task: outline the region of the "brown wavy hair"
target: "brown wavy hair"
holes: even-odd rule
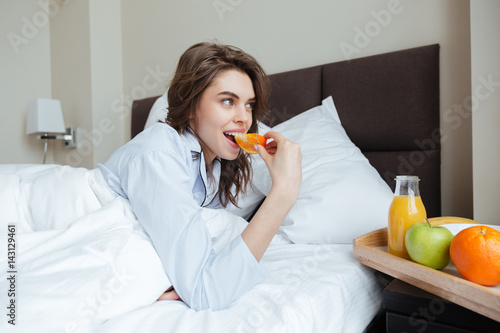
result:
[[[176,71],[170,83],[168,93],[168,111],[166,122],[179,133],[187,130],[193,131],[189,126],[190,119],[194,117],[200,100],[205,89],[210,86],[217,75],[223,71],[231,69],[235,69],[246,73],[252,81],[256,99],[252,114],[252,125],[247,132],[257,132],[257,120],[262,120],[268,109],[268,100],[270,88],[270,82],[266,73],[255,58],[235,46],[204,42],[196,44],[187,49],[179,60]],[[218,193],[221,204],[226,207],[229,202],[237,206],[237,198],[240,193],[245,194],[251,178],[251,167],[248,155],[240,150],[238,157],[234,160],[221,160],[221,175],[219,183]],[[194,132],[200,143],[202,149],[206,146]],[[234,184],[234,192],[231,190]],[[209,174],[213,177],[210,169]]]

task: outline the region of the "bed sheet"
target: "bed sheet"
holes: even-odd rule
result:
[[[0,205],[1,217],[0,244],[5,244],[11,237],[16,241],[15,265],[8,269],[7,248],[2,245],[0,251],[1,280],[0,285],[2,304],[15,303],[15,326],[8,323],[8,315],[0,323],[0,332],[264,332],[361,332],[381,308],[382,288],[371,269],[360,264],[349,244],[315,245],[288,244],[276,237],[261,261],[267,272],[267,278],[234,302],[230,308],[222,311],[193,311],[180,301],[155,301],[170,284],[152,244],[135,217],[127,200],[114,196],[105,183],[99,171],[65,166],[0,166]],[[204,215],[216,251],[240,233],[246,224],[244,220],[222,210],[205,210]],[[8,234],[8,226],[15,226],[15,235]],[[6,293],[9,288],[15,291],[14,295]]]
[[[369,269],[362,267],[352,253],[352,248],[348,245],[308,245],[288,244],[276,245],[272,244],[262,261],[268,275],[265,280],[238,299],[229,309],[213,312],[209,310],[197,312],[190,309],[183,303],[176,301],[157,302],[106,322],[97,327],[95,332],[260,332],[362,332],[381,308],[382,288]]]

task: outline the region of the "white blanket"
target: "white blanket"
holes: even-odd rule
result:
[[[256,332],[361,332],[381,308],[381,288],[370,269],[360,265],[350,245],[303,245],[285,244],[277,240],[271,244],[262,261],[268,275],[264,281],[242,296],[228,310],[195,312],[179,301],[155,301],[170,284],[152,244],[136,219],[127,200],[113,195],[98,170],[57,166],[36,166],[0,165],[0,265],[2,274],[7,273],[0,281],[1,298],[4,311],[0,325],[0,332]],[[222,210],[215,211],[207,209],[204,214],[216,251],[242,231],[247,223],[242,219]],[[15,257],[8,256],[6,243],[10,240],[15,246]],[[15,310],[5,308],[13,303]]]

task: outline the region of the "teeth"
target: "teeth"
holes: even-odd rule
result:
[[[235,136],[240,136],[244,134],[245,133],[237,132],[224,132],[225,134]]]

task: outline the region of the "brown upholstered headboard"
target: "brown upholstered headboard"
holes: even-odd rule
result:
[[[273,85],[270,100],[270,107],[273,117],[265,122],[271,126],[275,125],[320,104],[323,99],[331,95],[334,101],[344,128],[353,142],[357,145],[386,182],[394,189],[394,177],[399,174],[415,174],[421,178],[420,190],[429,217],[441,216],[439,113],[439,45],[436,44],[356,59],[327,64],[271,75]],[[150,109],[158,96],[134,101],[132,108],[132,137],[139,133],[144,127]]]

